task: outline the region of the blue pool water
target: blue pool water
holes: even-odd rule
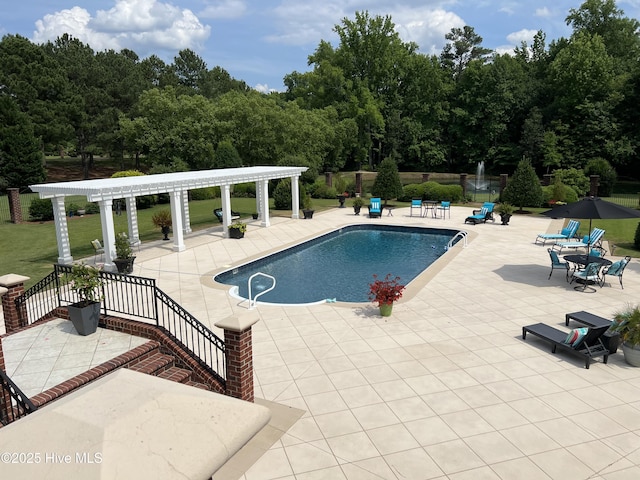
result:
[[[260,297],[259,302],[283,304],[294,304],[311,303],[333,299],[346,302],[368,302],[369,285],[373,280],[373,273],[382,278],[388,273],[401,277],[401,283],[406,285],[444,253],[448,243],[459,230],[377,225],[354,225],[348,226],[263,258],[224,272],[214,277],[215,282],[237,286],[239,296],[248,298],[247,280],[253,273],[261,272],[274,276],[277,281],[276,288]],[[252,281],[252,295],[269,287],[272,281],[259,276]]]

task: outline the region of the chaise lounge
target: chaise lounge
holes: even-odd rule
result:
[[[223,217],[222,208],[217,208],[213,210],[214,214],[221,224],[222,222],[223,224]],[[231,212],[231,221],[234,221],[240,219],[240,214],[236,212],[232,211]]]
[[[538,234],[534,243],[539,243],[537,242],[542,241],[543,246],[548,240],[559,241],[565,240],[568,241],[574,238],[578,229],[580,225],[580,222],[576,220],[570,220],[566,227],[561,230],[560,233],[552,234]]]
[[[584,236],[581,241],[565,242],[557,242],[553,247],[554,249],[558,248],[561,253],[563,248],[574,248],[572,249],[583,248],[587,249],[590,248],[594,248],[603,251],[602,242],[605,230],[598,228],[593,228],[591,234]]]
[[[552,353],[555,353],[558,348],[574,355],[583,358],[585,362],[585,368],[588,370],[592,359],[602,356],[605,364],[608,360],[609,352],[605,347],[601,339],[602,335],[609,329],[609,325],[604,325],[585,328],[586,332],[584,335],[580,335],[573,343],[566,343],[570,335],[577,331],[567,332],[563,331],[542,323],[522,327],[522,337],[525,341],[527,333],[534,335],[552,344]]]

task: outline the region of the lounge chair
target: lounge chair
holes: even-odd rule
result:
[[[601,339],[602,335],[609,329],[608,325],[593,327],[589,327],[584,335],[579,337],[574,343],[567,343],[570,332],[563,331],[542,323],[530,325],[522,328],[522,339],[526,339],[527,332],[551,343],[553,354],[559,348],[572,354],[583,358],[585,362],[585,368],[589,369],[590,363],[592,359],[602,356],[605,364],[608,360],[609,352],[605,347]]]
[[[410,216],[413,216],[413,210],[416,209],[419,211],[418,216],[422,217],[422,199],[412,199],[410,209]]]
[[[380,198],[371,198],[370,203],[368,207],[369,211],[369,217],[372,218],[380,218],[382,213],[382,209],[381,200]]]
[[[581,241],[565,242],[558,242],[554,245],[554,249],[557,247],[561,253],[563,248],[584,248],[586,249],[591,247],[593,248],[602,249],[602,240],[605,232],[606,231],[598,228],[594,228],[590,235],[585,235]]]
[[[549,275],[548,279],[550,279],[554,269],[564,269],[565,271],[566,280],[569,281],[569,275],[570,267],[569,262],[561,262],[558,257],[557,253],[550,248],[547,249],[551,259],[551,271]]]
[[[100,255],[102,260],[105,252],[104,248],[101,243],[98,239],[96,239],[91,241],[91,244],[94,249],[94,263],[96,260],[98,255]]]
[[[474,214],[470,216],[465,219],[465,224],[468,223],[476,224],[481,223],[486,223],[486,221],[492,218],[492,213],[486,208],[484,207],[479,210],[474,210]]]
[[[568,241],[574,238],[578,229],[580,225],[580,222],[576,220],[570,220],[567,226],[558,233],[554,234],[538,234],[534,243],[538,243],[538,241],[542,241],[543,246],[548,240],[559,241],[566,240]]]
[[[223,224],[223,217],[222,208],[217,208],[213,210],[214,214],[221,224],[222,222]],[[240,219],[240,214],[236,212],[232,211],[231,212],[231,220],[232,222],[236,220]]]
[[[601,281],[602,285],[604,284],[606,279],[606,275],[614,276],[618,277],[621,288],[624,289],[622,279],[623,272],[627,264],[631,261],[631,256],[627,256],[622,259],[617,261],[610,265],[604,268],[602,272],[602,276]]]

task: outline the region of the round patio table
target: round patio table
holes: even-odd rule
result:
[[[585,266],[591,263],[595,263],[599,264],[599,267],[607,266],[612,264],[612,262],[600,256],[589,255],[585,254],[573,254],[569,255],[566,255],[563,257],[565,261],[581,266]],[[582,280],[578,278],[577,281],[582,283]],[[584,292],[586,286],[581,288]],[[580,287],[574,287],[577,291]],[[595,291],[595,289],[591,289],[589,286],[591,292],[591,290]]]

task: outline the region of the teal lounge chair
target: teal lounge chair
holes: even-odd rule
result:
[[[492,215],[487,208],[483,207],[479,210],[474,210],[474,215],[470,216],[465,219],[465,224],[468,223],[476,224],[481,223],[485,223],[488,219],[492,218]]]
[[[558,241],[566,240],[567,241],[572,240],[575,236],[578,229],[580,225],[580,222],[576,220],[570,220],[566,227],[562,229],[559,233],[553,234],[538,234],[534,243],[541,241],[543,245],[549,240]]]
[[[605,232],[606,231],[598,228],[594,228],[590,235],[585,235],[581,241],[565,242],[558,242],[554,245],[554,249],[558,248],[561,253],[563,248],[583,248],[587,249],[591,247],[592,248],[602,249],[602,240]]]
[[[381,217],[382,209],[381,199],[379,198],[371,198],[370,203],[368,207],[369,211],[369,217],[372,218],[379,218]]]

